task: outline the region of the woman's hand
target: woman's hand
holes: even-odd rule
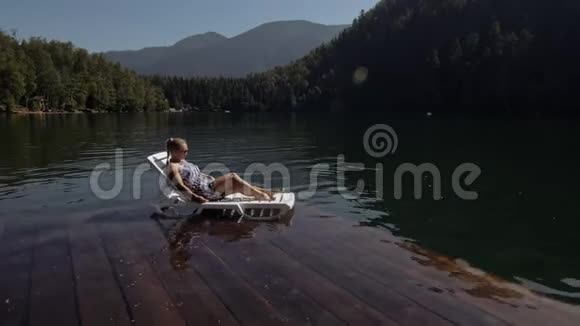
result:
[[[196,194],[192,194],[192,196],[191,200],[202,204],[209,202],[209,200],[203,197]]]
[[[170,172],[169,176],[171,176],[174,178],[172,180],[178,189],[184,193],[189,193],[191,196],[191,201],[198,202],[202,204],[210,201],[202,196],[196,194],[186,185],[184,181],[181,177],[178,166],[175,164],[170,164]]]

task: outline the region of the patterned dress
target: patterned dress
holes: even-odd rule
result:
[[[195,193],[204,197],[210,200],[219,200],[223,196],[215,191],[215,179],[212,177],[201,172],[198,166],[192,163],[184,161],[180,164],[180,169],[179,169],[181,177],[185,184],[187,186]]]

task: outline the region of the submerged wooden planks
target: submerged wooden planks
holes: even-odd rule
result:
[[[134,323],[140,325],[185,325],[185,321],[181,316],[173,302],[145,256],[132,240],[131,232],[137,231],[117,223],[113,224],[107,223],[99,226],[105,250],[110,259],[115,278],[124,294],[129,312]]]
[[[66,228],[56,228],[40,232],[37,237],[34,250],[31,275],[30,308],[30,325],[59,325],[66,326],[79,324],[79,320],[76,297],[76,286],[72,271],[72,262],[69,251]]]
[[[357,227],[343,219],[318,219],[297,215],[291,227],[251,223],[237,225],[232,222],[209,221],[198,223],[159,223],[140,211],[127,211],[107,217],[107,212],[94,219],[76,220],[49,226],[0,220],[0,325],[265,325],[347,325],[505,325],[509,324],[540,325],[552,319],[559,325],[576,325],[580,317],[579,308],[524,292],[504,301],[473,297],[466,291],[467,281],[417,261],[423,252],[381,242],[385,237],[380,231]]]
[[[28,323],[29,313],[30,275],[33,255],[33,251],[36,234],[36,229],[30,226],[13,223],[13,221],[4,221],[4,233],[0,241],[0,325],[22,325]]]
[[[68,233],[79,307],[80,321],[82,325],[130,325],[132,317],[124,294],[117,281],[117,277],[103,246],[102,240],[94,224],[81,224],[75,223],[68,228]]]

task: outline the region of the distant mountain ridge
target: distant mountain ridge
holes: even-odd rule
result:
[[[315,48],[335,37],[350,25],[325,25],[304,21],[278,21],[264,24],[231,38],[226,37],[218,33],[212,32],[190,36],[177,42],[173,46],[150,47],[134,51],[112,51],[104,53],[105,57],[111,61],[116,62],[141,74],[156,75],[167,75],[187,77],[201,76],[206,77],[242,77],[248,74],[262,72],[274,67],[287,64],[302,57]]]
[[[207,47],[212,46],[224,41],[228,40],[228,38],[218,33],[214,32],[207,32],[207,33],[190,36],[181,40],[177,42],[173,45],[174,48],[185,49],[198,49]]]

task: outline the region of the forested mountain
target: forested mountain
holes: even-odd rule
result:
[[[133,72],[109,62],[101,55],[90,55],[86,50],[75,48],[72,44],[53,41],[49,42],[36,38],[20,41],[0,31],[0,107],[10,110],[19,105],[36,110],[45,109],[69,111],[88,108],[97,110],[120,111],[164,110],[169,107],[161,89],[150,84],[150,82],[140,77]]]
[[[289,108],[309,110],[331,110],[433,112],[469,114],[492,113],[541,114],[577,114],[579,109],[580,77],[580,2],[573,0],[382,0],[373,9],[360,15],[350,27],[330,43],[319,47],[303,58],[283,67],[241,79],[193,79],[156,77],[151,80],[165,89],[166,96],[174,106],[189,105],[205,108],[226,107],[232,109],[285,110]]]
[[[142,74],[152,74],[190,77],[194,76],[215,77],[219,76],[234,77],[242,77],[250,73],[264,72],[276,66],[284,65],[302,57],[310,51],[324,43],[329,41],[348,26],[344,25],[330,26],[303,21],[282,21],[264,24],[229,39],[217,33],[209,33],[192,36],[178,42],[174,46],[146,48],[136,51],[121,51],[104,53],[107,58],[124,66],[133,69]]]

